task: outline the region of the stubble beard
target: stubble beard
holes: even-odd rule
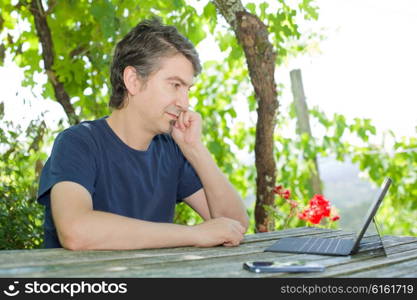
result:
[[[171,135],[172,135],[173,128],[176,122],[175,120],[170,120],[169,123],[170,125],[168,133]]]

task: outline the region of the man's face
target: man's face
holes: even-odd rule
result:
[[[155,135],[162,133],[171,133],[173,125],[182,111],[187,111],[189,104],[188,93],[193,81],[194,71],[192,64],[186,57],[180,54],[170,57],[162,58],[160,64],[160,69],[153,74],[150,75],[144,86],[142,85],[139,92],[134,97],[133,102],[134,106],[142,125],[146,131],[150,132]]]

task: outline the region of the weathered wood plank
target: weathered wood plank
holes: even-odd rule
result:
[[[403,277],[410,276],[417,263],[417,237],[400,237],[392,236],[384,237],[384,244],[387,250],[388,257],[383,256],[383,252],[379,249],[378,240],[371,236],[364,238],[365,243],[358,254],[346,257],[284,253],[262,252],[265,248],[273,244],[277,239],[288,236],[315,235],[321,237],[350,237],[353,233],[315,228],[298,228],[293,229],[246,236],[244,242],[238,247],[229,248],[225,247],[203,248],[185,247],[179,248],[122,251],[67,251],[62,249],[5,251],[0,251],[0,277],[162,277],[166,278],[175,277],[313,277],[359,277],[367,274],[372,277],[387,277],[382,274],[384,270],[392,277]],[[248,272],[242,269],[243,262],[253,260],[279,260],[284,262],[300,259],[310,262],[319,262],[327,267],[327,271],[322,273],[280,274],[256,274]]]
[[[158,264],[162,264],[172,262],[180,262],[188,260],[196,260],[203,259],[207,260],[218,257],[229,257],[245,255],[253,253],[263,253],[263,250],[273,244],[277,240],[265,240],[257,243],[245,243],[238,247],[229,248],[227,247],[201,248],[193,248],[193,252],[188,251],[175,253],[162,254],[157,250],[152,250],[156,255],[146,255],[124,258],[117,258],[102,260],[94,260],[76,261],[72,260],[63,262],[54,260],[55,261],[42,262],[35,264],[27,265],[22,265],[15,262],[9,262],[9,265],[3,265],[0,269],[0,277],[5,276],[10,276],[14,274],[21,276],[30,276],[34,271],[38,277],[40,271],[46,276],[52,276],[56,277],[65,276],[71,276],[71,274],[101,273],[103,269],[117,269],[124,270],[133,265]],[[350,237],[351,234],[338,231],[329,232],[325,231],[322,233],[318,233],[317,236],[324,237]]]
[[[133,266],[127,270],[122,276],[135,277],[272,277],[274,274],[255,274],[242,270],[242,265],[245,260],[277,260],[285,262],[296,260],[302,260],[323,263],[324,265],[337,266],[343,264],[348,265],[353,262],[360,260],[366,261],[373,258],[381,257],[381,254],[372,253],[355,257],[326,257],[318,255],[297,255],[281,253],[261,253],[259,252],[240,256],[224,257],[218,257],[200,261],[193,260],[179,263],[177,262],[171,262],[160,264]],[[112,274],[105,274],[105,276],[112,276]],[[181,269],[181,273],[177,272]],[[401,259],[405,259],[403,256]],[[305,275],[300,277],[305,277]],[[325,274],[320,274],[326,276]]]
[[[204,248],[182,247],[176,248],[139,250],[119,251],[69,251],[62,249],[47,249],[34,251],[30,250],[6,251],[0,252],[0,264],[1,268],[41,266],[57,264],[90,263],[99,261],[126,260],[145,258],[151,258],[156,261],[160,257],[164,260],[172,256],[175,260],[177,256],[186,255],[196,255],[220,251],[218,249],[225,249],[224,247]],[[303,236],[307,234],[323,237],[344,236],[350,234],[340,231],[318,229],[312,230],[308,228],[300,228],[296,230],[286,230],[253,235],[246,235],[242,245],[263,241],[271,241],[273,242],[279,238],[290,236]],[[239,248],[226,248],[227,255],[231,255],[228,251],[236,249],[237,252]],[[14,259],[19,254],[19,260]]]
[[[355,272],[369,268],[371,266],[376,266],[384,262],[387,264],[398,261],[398,256],[411,250],[416,252],[411,255],[417,259],[417,238],[402,240],[396,237],[384,237],[384,243],[390,254],[386,257],[381,248],[374,249],[367,247],[361,248],[359,253],[348,257],[352,258],[350,260],[330,258],[326,260],[324,259],[319,262],[327,267],[326,271],[322,274],[318,273],[285,274],[272,274],[271,277],[334,277],[342,275],[338,277],[346,277],[346,273],[351,272]],[[407,260],[411,257],[403,256],[404,260]],[[392,256],[396,254],[396,257]]]
[[[400,253],[391,254],[387,257],[372,258],[366,261],[362,261],[354,262],[348,265],[339,265],[330,267],[326,273],[326,277],[346,277],[351,274],[355,274],[364,271],[369,270],[380,267],[386,268],[387,266],[401,262],[408,261],[417,260],[417,254],[416,245],[413,245],[413,247],[411,250],[408,243],[403,247],[399,247]],[[385,277],[385,275],[381,274],[377,277]],[[317,277],[316,275],[311,277]]]
[[[332,257],[317,255],[306,255],[279,253],[262,252],[264,248],[260,248],[255,245],[248,244],[240,247],[251,247],[251,251],[244,251],[230,255],[204,257],[204,256],[199,257],[179,258],[179,260],[158,261],[151,263],[145,263],[142,261],[133,260],[126,262],[115,261],[109,262],[105,262],[102,266],[98,263],[72,266],[62,266],[58,265],[52,266],[44,270],[31,270],[29,274],[23,275],[26,277],[40,277],[44,276],[49,277],[128,277],[269,277],[273,275],[269,274],[253,274],[246,271],[242,270],[242,263],[247,260],[259,260],[278,259],[283,262],[298,259],[303,259],[307,261],[318,261],[327,266],[338,266],[360,260],[368,260],[377,257],[381,257],[382,252],[372,251],[366,251],[352,257]],[[398,241],[392,241],[391,246],[397,246],[399,251],[405,250],[398,246]],[[408,240],[405,245],[409,245]],[[417,244],[412,246],[416,248]]]
[[[370,270],[363,271],[352,274],[347,275],[346,277],[362,277],[366,278],[381,277],[393,277],[412,276],[417,277],[417,260],[406,260],[408,261],[393,264],[386,266],[388,265],[377,266]]]

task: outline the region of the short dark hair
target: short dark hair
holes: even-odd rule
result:
[[[109,106],[113,108],[119,109],[123,107],[126,94],[126,89],[123,78],[124,69],[128,66],[134,67],[138,75],[146,82],[147,78],[160,67],[158,59],[162,57],[169,57],[179,53],[183,54],[193,65],[195,77],[201,72],[201,67],[198,54],[193,45],[187,38],[180,34],[174,26],[163,25],[159,18],[153,17],[154,18],[144,20],[131,30],[116,46],[111,67],[110,74],[112,89],[112,94],[110,99]]]

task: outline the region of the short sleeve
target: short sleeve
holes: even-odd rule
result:
[[[177,192],[177,203],[180,202],[185,198],[193,194],[202,188],[203,186],[197,174],[194,169],[188,161],[184,157],[184,162],[181,168],[180,175]]]
[[[94,191],[94,185],[96,174],[96,164],[94,154],[88,141],[88,136],[84,136],[80,133],[69,130],[65,130],[58,135],[54,143],[51,154],[42,171],[39,184],[38,199],[39,203],[48,205],[50,189],[57,183],[63,181],[70,181],[78,183],[84,187],[93,195]]]

